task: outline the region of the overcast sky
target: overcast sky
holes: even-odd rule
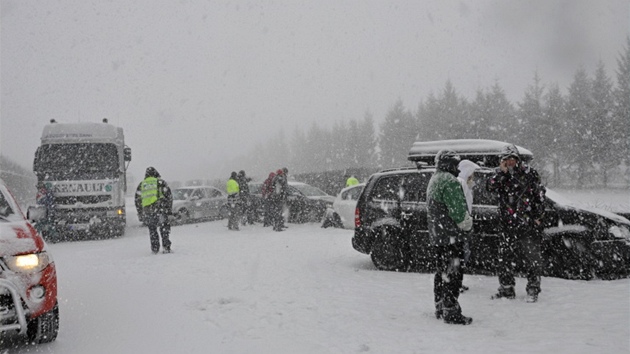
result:
[[[619,58],[630,30],[630,0],[453,1],[447,0],[380,1],[350,0],[283,1],[95,0],[0,0],[1,91],[0,110],[1,154],[29,168],[44,125],[52,118],[60,122],[100,122],[104,116],[125,129],[126,141],[134,153],[129,172],[140,178],[148,165],[155,166],[166,179],[214,178],[213,169],[227,158],[251,150],[256,142],[265,142],[282,128],[289,137],[297,126],[306,131],[315,120],[322,126],[338,121],[359,120],[370,111],[378,124],[399,97],[412,112],[430,92],[439,93],[449,79],[461,95],[474,100],[476,89],[488,89],[497,81],[513,103],[521,100],[537,69],[544,84],[558,83],[564,94],[580,64],[592,75],[598,60],[602,60],[614,80]]]

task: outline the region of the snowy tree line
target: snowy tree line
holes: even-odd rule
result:
[[[32,171],[28,170],[20,165],[4,156],[0,155],[0,177],[8,187],[22,208],[26,208],[26,206],[34,203],[37,179],[35,175]],[[26,209],[22,210],[26,213]]]
[[[578,187],[601,186],[628,186],[630,115],[630,37],[624,50],[617,59],[616,82],[609,76],[602,62],[590,76],[582,67],[577,69],[565,96],[556,84],[544,85],[536,72],[521,101],[514,104],[508,100],[504,91],[498,82],[488,89],[479,89],[473,101],[459,94],[453,84],[448,80],[440,93],[430,95],[419,103],[415,111],[408,109],[401,100],[394,102],[376,131],[374,116],[367,112],[362,119],[336,123],[331,127],[321,127],[315,122],[305,132],[296,127],[289,139],[283,131],[265,144],[260,144],[249,154],[229,163],[247,169],[262,177],[281,166],[289,166],[293,174],[395,167],[409,164],[406,159],[408,150],[414,141],[424,141],[461,138],[490,139],[511,142],[531,150],[535,157],[533,164],[542,172],[547,184]]]

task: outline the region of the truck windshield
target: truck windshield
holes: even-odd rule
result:
[[[98,143],[96,144],[77,143],[73,144],[54,144],[42,145],[37,151],[34,163],[34,171],[38,174],[46,174],[62,178],[86,176],[115,176],[119,170],[119,163],[118,154],[115,144],[110,144]]]

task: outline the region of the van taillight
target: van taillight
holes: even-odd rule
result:
[[[360,215],[359,208],[355,208],[355,228],[357,228],[361,227]]]

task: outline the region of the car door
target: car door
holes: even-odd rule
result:
[[[202,189],[196,188],[192,193],[190,197],[190,201],[191,215],[195,219],[203,218],[207,213],[204,209],[204,201],[205,197]]]
[[[497,195],[486,190],[486,182],[493,172],[491,171],[477,171],[473,176],[474,184],[472,188],[473,192],[473,204],[472,208],[473,228],[473,232],[469,239],[469,245],[471,253],[469,261],[471,267],[478,269],[492,271],[496,268],[498,259],[498,250],[500,227]]]
[[[348,189],[342,192],[339,199],[335,202],[335,208],[337,213],[340,217],[344,228],[353,229],[355,221],[354,219],[355,215],[355,211],[358,198],[359,197],[364,186],[363,185],[359,185]]]
[[[207,188],[206,192],[208,196],[208,202],[209,216],[216,217],[220,215],[220,211],[221,207],[226,203],[226,199],[223,195],[218,189],[214,188]]]

